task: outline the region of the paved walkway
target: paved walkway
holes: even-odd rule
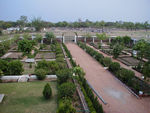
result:
[[[67,43],[69,44],[66,44],[76,62],[83,68],[86,73],[85,77],[93,87],[103,98],[103,99],[109,104],[105,105],[100,101],[102,104],[105,112],[108,113],[150,113],[150,98],[146,98],[138,99],[134,96],[120,83],[119,83],[111,73],[103,68],[99,63],[86,53],[80,48],[76,45],[71,43]]]

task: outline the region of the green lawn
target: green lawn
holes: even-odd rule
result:
[[[0,86],[0,93],[4,93],[5,95],[5,97],[3,101],[0,105],[0,113],[56,113],[57,105],[57,100],[56,102],[57,97],[57,93],[56,82],[49,82],[51,86],[53,94],[52,98],[49,100],[45,100],[43,97],[42,93],[44,86],[47,82],[28,82],[26,83],[1,83]]]

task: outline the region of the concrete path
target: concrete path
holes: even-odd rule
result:
[[[108,104],[106,105],[105,105],[100,101],[103,106],[105,112],[108,113],[150,113],[150,98],[146,98],[138,99],[129,92],[121,83],[116,80],[114,76],[108,71],[103,68],[100,64],[89,55],[76,45],[71,43],[67,43],[69,44],[66,44],[77,64],[78,64],[83,68],[86,73],[85,77],[96,91],[99,93]]]

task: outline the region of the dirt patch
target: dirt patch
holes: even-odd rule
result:
[[[36,55],[35,59],[55,59],[55,53],[44,52],[40,52]]]

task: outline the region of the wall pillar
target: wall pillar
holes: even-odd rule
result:
[[[76,41],[77,37],[75,34],[74,41],[76,43],[77,43],[77,39]]]
[[[93,43],[95,43],[95,40],[93,36]]]

